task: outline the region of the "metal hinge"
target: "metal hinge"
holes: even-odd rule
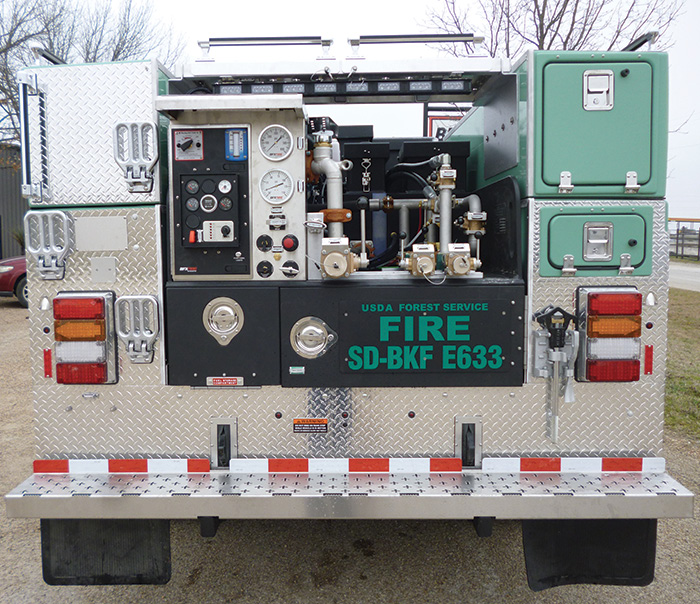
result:
[[[26,238],[26,251],[35,260],[37,269],[44,280],[59,280],[64,278],[65,272],[65,260],[72,251],[73,245],[73,225],[72,218],[64,212],[56,210],[48,211],[42,210],[38,211],[29,211],[25,214],[24,223]]]
[[[575,276],[577,271],[574,265],[574,256],[569,254],[563,256],[562,273],[563,276]]]
[[[634,194],[638,193],[640,189],[640,185],[638,183],[638,177],[636,171],[630,171],[626,173],[625,194]]]
[[[631,264],[631,254],[625,253],[620,255],[620,260],[619,275],[628,275],[633,274],[634,268]]]
[[[571,172],[567,171],[562,171],[560,174],[560,181],[558,191],[561,194],[569,194],[573,192],[574,186],[572,183],[572,177]]]
[[[119,296],[115,304],[115,310],[116,332],[119,339],[125,346],[126,352],[131,363],[144,364],[153,362],[154,345],[159,333],[159,308],[157,299],[150,295]]]
[[[115,160],[122,170],[130,192],[135,193],[148,193],[152,191],[154,180],[153,169],[159,158],[157,129],[156,124],[149,122],[123,122],[117,124],[114,129],[113,148]]]

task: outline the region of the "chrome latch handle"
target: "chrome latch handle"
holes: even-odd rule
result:
[[[124,178],[131,193],[148,193],[152,191],[154,180],[153,169],[159,158],[158,141],[158,131],[156,125],[151,122],[122,122],[115,125],[113,140],[113,150],[115,160],[122,170]]]
[[[64,278],[65,272],[65,260],[73,249],[73,222],[71,216],[63,211],[55,210],[30,210],[25,215],[24,222],[26,243],[25,247],[28,254],[32,256],[42,279],[47,280],[59,280]]]
[[[159,307],[157,298],[150,295],[135,295],[131,296],[120,296],[115,303],[115,320],[117,337],[124,344],[127,355],[131,363],[140,364],[152,363],[154,354],[154,345],[160,331]]]

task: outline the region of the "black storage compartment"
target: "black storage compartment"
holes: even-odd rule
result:
[[[343,158],[353,161],[353,168],[346,173],[345,199],[354,199],[362,195],[370,197],[372,192],[380,192],[385,191],[385,179],[386,165],[390,152],[389,143],[365,142],[346,142],[343,147]],[[368,181],[363,187],[363,176],[366,172],[370,175]]]

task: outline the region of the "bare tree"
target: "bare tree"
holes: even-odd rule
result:
[[[147,0],[123,0],[116,2],[105,0],[94,2],[87,0],[0,0],[0,140],[19,140],[18,99],[16,74],[18,70],[34,62],[35,58],[30,46],[36,43],[65,61],[96,62],[130,60],[156,57],[170,66],[182,52],[184,44],[182,37],[174,34],[168,24],[156,21],[152,4]]]
[[[440,0],[437,7],[430,10],[428,15],[430,28],[443,33],[473,33],[485,35],[485,49],[492,56],[513,57],[528,48],[566,50],[619,50],[641,35],[652,30],[664,34],[681,13],[685,0],[479,0],[472,2],[453,0]],[[470,49],[465,46],[454,45],[446,50],[455,55],[465,55]],[[668,47],[668,41],[663,41],[660,48]]]

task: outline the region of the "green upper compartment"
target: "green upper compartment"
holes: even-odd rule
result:
[[[646,52],[577,52],[536,51],[528,53],[515,67],[513,73],[500,76],[501,80],[517,78],[517,86],[494,85],[475,102],[480,109],[471,113],[449,136],[450,141],[463,139],[472,141],[471,169],[476,169],[476,183],[479,188],[511,174],[519,181],[522,197],[631,199],[664,197],[666,185],[668,118],[668,59],[666,53]],[[573,189],[570,193],[559,192],[561,172],[570,172]],[[628,172],[635,172],[640,189],[635,193],[625,193]],[[519,138],[508,137],[510,117],[516,118]],[[513,100],[497,98],[500,91],[506,91]],[[505,130],[493,127],[495,118],[497,125],[504,124]]]
[[[559,186],[561,171],[571,171],[574,186],[599,186],[614,185],[624,188],[627,171],[636,171],[639,185],[648,183],[651,177],[652,145],[651,129],[652,121],[651,91],[652,87],[652,69],[648,63],[628,63],[623,66],[615,63],[599,63],[592,71],[589,64],[565,63],[547,63],[543,69],[541,146],[540,150],[543,184]],[[603,80],[613,80],[611,109],[599,111],[583,109],[584,75],[588,74],[600,73]],[[619,76],[624,70],[626,77]]]

